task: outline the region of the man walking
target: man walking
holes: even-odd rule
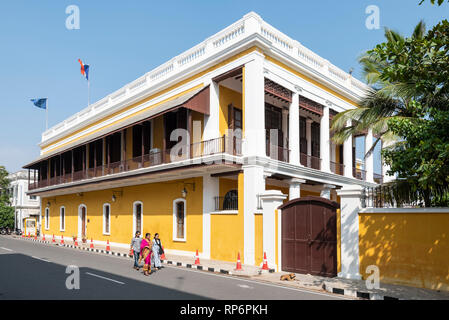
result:
[[[134,269],[139,270],[139,264],[140,248],[142,240],[140,237],[140,233],[138,230],[135,234],[135,237],[133,237],[131,243],[131,248],[129,249],[133,250],[134,264]]]

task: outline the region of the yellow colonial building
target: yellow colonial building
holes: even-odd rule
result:
[[[341,235],[338,211],[339,189],[352,186],[375,187],[383,175],[373,173],[373,157],[368,155],[362,165],[356,165],[354,137],[339,146],[331,141],[330,121],[337,113],[356,107],[367,88],[364,84],[266,23],[255,12],[250,14],[192,48],[86,108],[43,133],[39,158],[23,167],[36,173],[29,183],[30,194],[41,197],[41,233],[58,238],[75,236],[99,243],[127,247],[135,231],[159,233],[167,253],[192,255],[197,249],[203,258],[235,261],[239,252],[245,264],[260,265],[266,251],[269,266],[282,270],[304,271],[318,274],[335,275],[339,268]],[[296,205],[309,207],[318,213],[300,222],[296,216],[281,215],[277,208],[284,203],[285,213]],[[365,132],[365,148],[370,148],[373,138],[371,132]],[[324,249],[309,251],[314,242]],[[303,233],[291,227],[306,226]]]

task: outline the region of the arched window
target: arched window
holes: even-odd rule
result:
[[[178,199],[173,201],[173,240],[176,241],[186,241],[186,203],[185,199]]]
[[[49,230],[50,226],[49,215],[49,208],[45,208],[45,229],[48,230]]]
[[[110,209],[110,204],[107,203],[103,205],[103,234],[108,235],[110,235],[110,214],[111,216]]]
[[[60,207],[60,231],[65,231],[65,207],[61,206],[63,207]]]
[[[231,191],[227,192],[223,200],[223,210],[238,210],[238,194],[237,190],[229,190]]]
[[[142,202],[138,201],[133,204],[133,237],[135,233],[135,232],[140,231],[140,232],[143,238],[143,232],[143,206]]]

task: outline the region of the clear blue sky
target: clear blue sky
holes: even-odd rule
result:
[[[126,1],[28,0],[0,1],[0,103],[1,118],[0,149],[0,165],[5,165],[9,171],[15,171],[39,155],[37,144],[45,127],[45,111],[34,107],[28,99],[38,97],[49,97],[49,127],[58,123],[86,106],[86,82],[79,73],[78,57],[91,65],[91,101],[96,101],[201,41],[237,20],[250,11],[255,11],[266,21],[346,71],[353,67],[356,75],[360,76],[356,58],[363,52],[383,40],[383,30],[368,30],[365,26],[365,7],[374,4],[380,7],[380,24],[397,30],[406,35],[410,34],[413,26],[422,18],[430,27],[449,15],[449,5],[434,7],[429,4],[418,6],[419,0],[335,0],[309,1],[302,0],[282,1],[249,0],[205,1],[201,0],[179,1],[158,1],[138,0]],[[72,4],[79,5],[81,19],[80,30],[66,30],[66,7]]]

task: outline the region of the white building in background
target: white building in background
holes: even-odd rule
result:
[[[38,225],[40,221],[39,217],[40,215],[40,201],[39,197],[31,195],[29,197],[26,193],[28,192],[28,170],[21,170],[14,173],[9,174],[7,178],[10,180],[10,193],[11,197],[10,199],[11,205],[15,210],[15,228],[20,228],[18,229],[24,230],[24,219],[29,218],[36,218]],[[34,179],[34,172],[30,172],[30,179]]]

